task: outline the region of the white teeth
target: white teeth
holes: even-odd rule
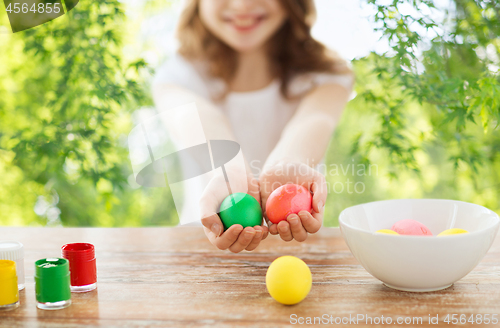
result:
[[[253,18],[246,18],[244,19],[234,19],[233,22],[236,26],[241,27],[248,27],[256,23],[257,20]]]

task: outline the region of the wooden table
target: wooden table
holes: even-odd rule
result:
[[[287,243],[274,236],[268,237],[256,251],[236,254],[217,250],[207,241],[200,227],[158,228],[5,228],[0,228],[0,239],[18,240],[25,245],[26,287],[20,294],[21,305],[13,311],[0,311],[0,327],[62,327],[66,328],[95,326],[104,327],[183,327],[196,326],[225,327],[240,326],[273,327],[288,325],[296,318],[331,316],[333,321],[358,315],[390,319],[421,317],[424,324],[410,324],[405,327],[427,326],[429,316],[439,315],[440,326],[455,326],[441,322],[447,314],[496,314],[500,318],[500,237],[496,241],[481,263],[467,276],[446,290],[429,293],[412,293],[396,291],[388,288],[365,271],[351,254],[337,228],[325,228],[302,243],[292,242]],[[71,242],[89,242],[95,244],[98,270],[98,289],[92,292],[72,295],[73,304],[68,308],[55,311],[44,311],[36,308],[33,277],[34,261],[41,258],[59,256],[61,245]],[[282,255],[294,255],[303,259],[310,267],[313,277],[313,287],[307,298],[298,305],[286,306],[277,303],[267,293],[265,283],[266,270],[272,261]],[[360,321],[357,325],[351,322],[350,326],[364,326],[366,321]]]

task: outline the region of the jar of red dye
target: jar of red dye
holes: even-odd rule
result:
[[[95,252],[94,244],[86,243],[72,243],[62,246],[62,257],[69,261],[70,273],[70,284],[71,292],[87,292],[96,289],[97,285],[97,276]]]

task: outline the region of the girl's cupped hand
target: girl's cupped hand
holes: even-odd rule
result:
[[[204,191],[200,201],[201,215],[201,221],[204,227],[205,234],[213,245],[222,250],[228,249],[232,252],[237,253],[245,250],[250,251],[255,249],[268,235],[268,227],[262,223],[258,226],[244,228],[239,224],[233,225],[224,231],[224,227],[218,213],[220,205],[225,198],[230,194],[227,182],[222,172],[215,174]],[[247,193],[255,198],[261,205],[259,185],[258,181],[243,171],[237,170],[231,170],[230,168],[226,170],[229,181],[231,181],[231,189],[232,193],[241,192]]]
[[[260,186],[260,194],[263,211],[269,227],[269,232],[274,235],[279,234],[284,241],[290,241],[294,239],[300,242],[305,241],[309,233],[314,233],[318,232],[322,225],[324,212],[324,206],[327,196],[327,187],[324,175],[304,163],[281,162],[265,168],[259,180]],[[277,188],[287,183],[292,183],[302,185],[312,193],[312,214],[307,211],[302,211],[297,214],[290,214],[287,219],[276,224],[269,221],[265,212],[266,204],[270,194]]]

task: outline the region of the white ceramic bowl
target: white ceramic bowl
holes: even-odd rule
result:
[[[418,292],[434,291],[446,288],[466,275],[479,263],[491,246],[497,234],[500,223],[499,216],[487,208],[474,204],[451,200],[427,199],[403,199],[367,203],[347,208],[340,214],[339,221],[342,234],[352,253],[366,270],[389,287],[400,290]],[[403,219],[411,219],[421,222],[429,228],[434,236],[406,236],[375,233],[378,229],[390,229],[394,223]],[[437,234],[449,228],[462,228],[470,233],[438,237]]]

